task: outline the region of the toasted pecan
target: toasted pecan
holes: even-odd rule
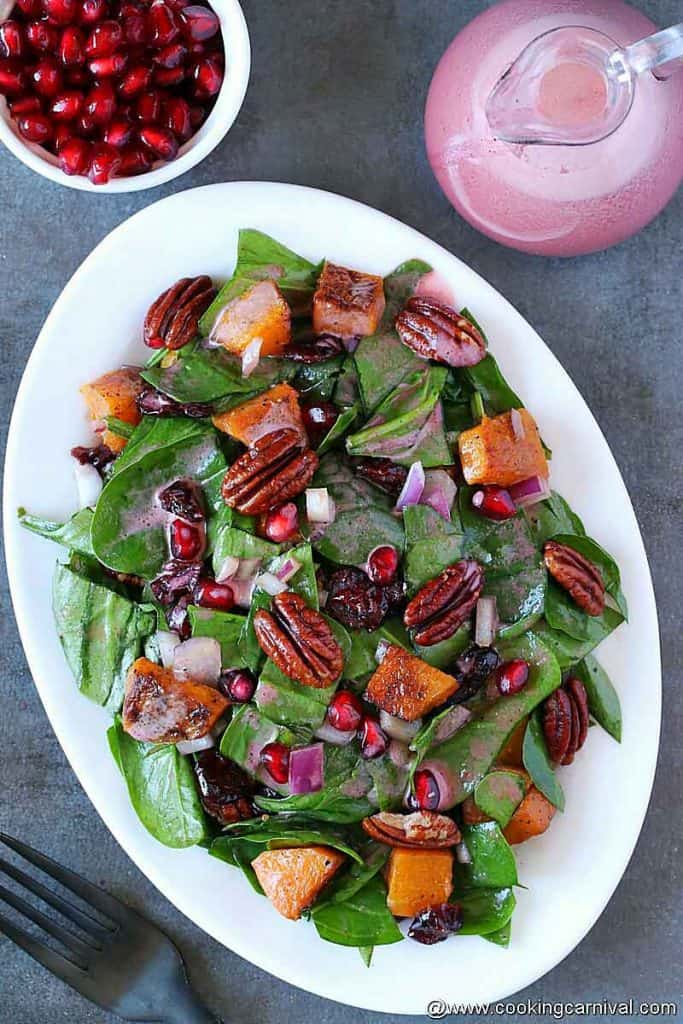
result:
[[[472,613],[483,588],[484,576],[481,567],[475,560],[467,559],[453,564],[423,586],[408,604],[404,613],[404,622],[407,628],[413,631],[414,641],[421,646],[431,646],[451,637]]]
[[[271,613],[261,608],[254,617],[254,628],[259,645],[266,654],[284,674],[304,685],[314,688],[327,688],[340,678],[343,667],[343,653],[329,625],[318,611],[309,607],[301,596],[290,590],[274,596]]]
[[[409,814],[402,814],[386,812],[380,812],[362,821],[362,826],[366,833],[377,841],[393,847],[432,849],[440,849],[457,845],[461,839],[460,831],[452,819],[436,812],[420,810]]]
[[[158,348],[160,340],[167,349],[173,350],[178,349],[194,339],[198,332],[198,322],[217,294],[209,276],[203,275],[193,278],[182,278],[160,295],[150,307],[145,318],[143,331],[145,343]]]
[[[255,515],[266,512],[292,499],[304,491],[310,482],[319,464],[318,458],[313,451],[305,447],[301,435],[293,429],[282,429],[271,432],[260,438],[242,455],[235,461],[226,474],[222,486],[222,495],[227,504],[244,514]]]
[[[569,546],[550,539],[545,543],[543,551],[544,561],[549,573],[561,587],[567,591],[574,602],[589,616],[598,616],[603,612],[605,604],[605,586],[600,572],[596,566],[580,553]]]

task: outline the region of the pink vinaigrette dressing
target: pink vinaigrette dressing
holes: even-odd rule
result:
[[[506,143],[493,135],[484,109],[494,86],[527,45],[540,34],[563,26],[580,25],[606,33],[621,48],[655,31],[652,21],[620,0],[505,0],[480,14],[456,36],[437,67],[428,96],[425,119],[427,153],[439,183],[457,211],[475,227],[500,243],[531,253],[570,256],[599,250],[618,243],[643,228],[668,202],[683,178],[683,73],[660,82],[650,73],[638,76],[633,105],[622,124],[608,138],[584,145]],[[607,101],[607,86],[600,70],[578,60],[562,59],[543,70],[538,84],[537,109],[547,121],[568,129],[577,128],[601,116]]]

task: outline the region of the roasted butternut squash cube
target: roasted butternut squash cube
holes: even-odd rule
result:
[[[503,766],[513,768],[522,768],[523,764],[522,748],[529,716],[525,716],[512,733],[498,755],[497,762]]]
[[[209,733],[229,705],[229,701],[215,688],[201,683],[176,678],[172,671],[141,656],[132,664],[127,674],[122,715],[123,728],[128,734],[141,741],[156,743],[175,743],[179,741],[199,739]]]
[[[369,681],[365,694],[366,699],[389,714],[407,721],[415,721],[445,702],[458,688],[458,681],[397,645],[390,645],[382,661]]]
[[[271,280],[264,280],[257,283],[229,302],[219,314],[211,332],[212,341],[221,345],[232,354],[241,355],[251,342],[258,338],[262,342],[260,350],[261,356],[279,355],[291,340],[291,316],[289,307],[277,285]]]
[[[307,438],[298,399],[298,392],[288,383],[280,383],[261,394],[225,412],[213,416],[212,421],[216,428],[228,434],[248,447],[260,438],[276,430],[283,429],[295,429],[306,442]]]
[[[383,280],[380,276],[364,273],[326,262],[319,280],[313,300],[313,327],[316,334],[329,333],[339,337],[351,337],[371,335],[376,331],[385,308],[385,301]]]
[[[463,824],[470,826],[481,824],[493,820],[480,809],[476,803],[473,796],[468,796],[463,802],[461,806],[462,812],[462,818]]]
[[[510,844],[515,845],[523,842],[546,831],[555,813],[555,807],[533,784],[528,790],[524,798],[515,811],[512,817],[503,831],[504,836]]]
[[[283,916],[291,920],[299,919],[303,911],[313,904],[323,888],[344,863],[344,855],[332,848],[324,846],[303,847],[267,850],[260,854],[251,863],[261,886],[275,908]]]
[[[92,382],[81,387],[80,391],[86,402],[91,418],[96,421],[112,417],[134,426],[140,422],[141,416],[135,400],[143,389],[144,384],[137,369],[132,367],[123,367],[103,375]],[[102,441],[113,451],[118,454],[125,446],[128,440],[105,428],[102,434]]]
[[[506,412],[492,418],[484,417],[479,424],[461,433],[457,439],[464,477],[468,484],[495,484],[506,487],[536,476],[547,478],[549,470],[535,421],[526,408]],[[512,413],[518,414],[517,428],[513,426]]]
[[[395,917],[412,917],[428,907],[447,902],[453,891],[453,853],[449,850],[424,850],[401,848],[391,849],[386,877],[388,890],[387,897],[387,904],[390,911]]]

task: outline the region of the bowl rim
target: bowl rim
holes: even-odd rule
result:
[[[197,165],[214,150],[230,130],[240,111],[248,86],[251,67],[251,47],[248,27],[239,0],[211,0],[211,5],[219,18],[226,51],[226,73],[214,106],[204,125],[179,149],[179,154],[173,161],[162,163],[139,176],[115,178],[103,185],[94,185],[83,175],[69,176],[61,170],[55,157],[36,144],[25,141],[13,127],[5,98],[0,96],[0,140],[14,156],[32,170],[56,184],[80,191],[98,194],[121,194],[146,190],[166,183],[182,175]],[[0,0],[0,21],[7,17],[14,5],[15,0]]]

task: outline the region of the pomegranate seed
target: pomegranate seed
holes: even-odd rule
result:
[[[180,16],[184,34],[189,38],[195,41],[203,41],[215,36],[219,29],[219,20],[213,11],[206,7],[198,5],[192,5],[184,8]]]
[[[105,129],[103,135],[103,140],[110,145],[120,149],[128,145],[131,139],[132,133],[132,126],[129,121],[123,118],[114,118],[110,124]]]
[[[471,501],[473,507],[482,515],[493,520],[502,521],[513,517],[517,512],[517,508],[510,494],[505,488],[495,485],[485,485],[473,493]]]
[[[63,79],[62,74],[54,58],[50,57],[43,57],[35,67],[32,74],[32,78],[35,91],[41,95],[47,97],[53,97],[59,92],[63,85]]]
[[[27,41],[30,47],[39,52],[53,52],[57,50],[59,43],[59,33],[56,27],[40,21],[36,21],[28,24],[25,31]]]
[[[250,701],[256,689],[256,681],[249,671],[245,669],[236,668],[223,671],[218,681],[218,689],[234,703],[246,703]]]
[[[85,59],[85,39],[83,34],[80,29],[74,26],[69,26],[63,31],[59,46],[58,53],[60,61],[64,66],[73,67],[81,65]]]
[[[217,94],[221,87],[223,79],[223,70],[216,58],[212,55],[201,59],[195,63],[191,73],[194,84],[194,90],[196,98],[207,99]]]
[[[112,85],[107,81],[97,84],[91,89],[86,98],[85,114],[91,118],[94,124],[106,124],[112,119],[116,106],[116,97]]]
[[[204,545],[203,530],[190,525],[180,519],[176,519],[171,522],[170,533],[170,546],[173,557],[185,561],[193,561],[201,555]]]
[[[333,402],[321,401],[313,404],[305,405],[302,410],[303,422],[311,442],[314,447],[318,446],[338,419],[339,413]]]
[[[226,584],[218,583],[213,580],[207,579],[199,581],[193,593],[193,601],[201,607],[205,607],[223,611],[230,611],[234,605],[234,597],[232,588]]]
[[[268,513],[265,519],[264,530],[266,537],[275,543],[284,543],[294,538],[298,532],[299,528],[298,510],[294,502],[289,502]]]
[[[173,42],[179,33],[178,18],[172,9],[165,4],[163,0],[154,0],[149,10],[147,20],[147,38],[149,45],[155,48],[162,48]]]
[[[66,82],[69,85],[83,88],[90,87],[92,79],[85,68],[78,67],[68,69],[65,74]]]
[[[41,0],[16,0],[16,5],[25,17],[29,19],[39,18],[42,14],[42,7]]]
[[[70,121],[76,119],[82,111],[84,101],[84,97],[81,92],[74,90],[69,90],[58,93],[52,101],[50,105],[50,111],[53,117],[59,121]]]
[[[208,113],[203,106],[194,105],[190,107],[190,119],[192,128],[195,133],[204,122]]]
[[[366,759],[374,759],[384,754],[389,744],[389,740],[376,719],[369,717],[365,717],[362,723],[360,740],[361,752],[361,756]]]
[[[82,175],[87,172],[90,162],[90,145],[83,139],[72,137],[63,143],[58,149],[59,160],[62,171],[69,176],[78,175]]]
[[[75,20],[79,10],[78,4],[78,0],[43,0],[43,7],[48,20],[52,23],[58,25],[67,25],[71,23]]]
[[[116,149],[104,143],[100,143],[93,147],[90,158],[90,164],[88,172],[88,176],[91,182],[96,185],[105,184],[116,174],[120,166],[120,157]]]
[[[144,13],[132,13],[123,19],[123,31],[126,41],[133,45],[144,45],[146,41],[146,34],[147,28]]]
[[[419,769],[415,772],[414,779],[414,801],[418,809],[423,810],[438,810],[440,799],[440,794],[436,780],[432,772],[427,769]]]
[[[87,56],[91,58],[112,56],[123,41],[123,30],[118,22],[111,20],[106,20],[96,25],[87,40],[85,49]]]
[[[383,545],[374,549],[368,558],[367,567],[367,574],[374,583],[385,586],[392,582],[398,569],[399,557],[397,550],[392,545]]]
[[[333,697],[327,709],[327,719],[330,725],[342,732],[355,732],[360,726],[363,719],[363,709],[360,699],[350,691],[340,690]]]
[[[76,133],[80,136],[87,138],[92,137],[96,132],[97,126],[95,121],[90,114],[82,114],[77,120],[75,125]]]
[[[192,42],[188,40],[188,46],[189,54],[196,57],[203,56],[207,53],[207,48],[205,44],[201,42]]]
[[[152,73],[151,69],[143,65],[135,65],[126,72],[118,86],[119,94],[125,98],[130,98],[146,90],[151,82],[152,77]]]
[[[175,42],[165,47],[158,51],[154,58],[156,64],[163,68],[170,69],[176,68],[183,64],[187,56],[187,49],[181,42]]]
[[[179,12],[189,4],[189,0],[166,0],[169,7],[171,7],[174,11]]]
[[[36,143],[43,144],[48,141],[52,136],[53,130],[51,121],[46,115],[40,114],[29,114],[20,118],[17,123],[20,133],[29,141]]]
[[[519,692],[523,689],[527,682],[529,674],[529,666],[527,662],[521,659],[514,659],[499,666],[496,672],[496,684],[500,694],[504,696],[513,695]]]
[[[178,151],[178,141],[170,130],[162,127],[147,126],[139,130],[140,140],[155,154],[163,160],[169,161],[174,159]]]
[[[0,24],[0,57],[13,58],[17,58],[22,56],[24,51],[24,36],[22,27],[18,21],[8,20]]]
[[[145,173],[151,169],[153,161],[150,154],[142,146],[132,145],[125,148],[121,151],[121,165],[119,171],[120,176],[134,176]]]
[[[9,108],[11,113],[14,118],[27,114],[41,112],[42,108],[41,100],[36,95],[31,95],[18,98],[9,102]]]
[[[124,18],[135,15],[144,14],[145,9],[143,5],[132,0],[125,0],[120,4],[119,11],[120,17]]]
[[[65,123],[57,123],[55,127],[53,142],[54,151],[59,154],[64,144],[74,136],[74,131],[73,126]]]
[[[162,94],[156,90],[150,90],[139,96],[136,106],[136,115],[139,120],[147,124],[158,122],[162,114]]]
[[[289,773],[290,749],[282,743],[276,742],[271,742],[263,747],[260,754],[260,762],[266,769],[273,779],[280,784],[284,784],[288,783]]]
[[[185,141],[191,137],[192,133],[192,127],[189,106],[185,100],[180,97],[171,97],[166,102],[164,108],[164,123],[174,134],[180,141]]]
[[[127,55],[120,53],[115,53],[110,56],[104,57],[99,57],[89,61],[88,67],[93,76],[98,79],[113,77],[120,75],[125,69],[128,60]]]
[[[108,12],[107,0],[82,0],[79,13],[78,19],[80,23],[90,25],[95,24],[103,19]]]
[[[165,89],[179,85],[186,77],[187,71],[184,66],[180,66],[172,69],[159,68],[155,69],[154,76],[154,84]]]

